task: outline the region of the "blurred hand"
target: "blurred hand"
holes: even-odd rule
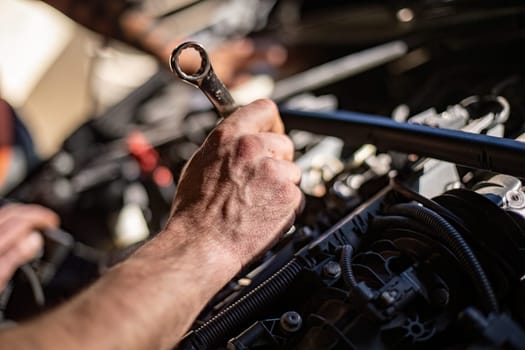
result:
[[[40,234],[35,230],[53,228],[58,227],[59,221],[58,216],[50,210],[37,205],[8,204],[0,208],[0,292],[3,290],[17,268],[33,259],[43,247],[43,240]]]
[[[209,53],[210,59],[214,70],[217,75],[227,86],[232,87],[236,86],[248,80],[252,75],[252,68],[256,66],[271,67],[277,67],[283,64],[287,57],[286,50],[281,46],[274,43],[257,42],[254,40],[246,38],[229,41],[224,43]],[[181,68],[186,72],[190,72],[197,71],[200,66],[201,59],[199,55],[196,51],[191,54],[191,50],[184,50],[190,52],[190,54],[183,53],[180,57]],[[171,42],[173,43],[163,48],[161,53],[162,57],[170,57],[172,50],[181,42]]]
[[[182,174],[173,204],[172,215],[166,228],[167,232],[183,225],[186,229],[183,237],[175,237],[181,241],[201,240],[208,243],[209,249],[217,250],[233,256],[240,264],[239,268],[261,253],[278,239],[293,223],[297,214],[302,208],[303,196],[298,186],[301,176],[301,171],[292,161],[294,148],[291,140],[283,134],[284,128],[275,104],[269,100],[259,100],[240,109],[222,122],[209,136],[187,165]]]
[[[244,38],[226,42],[209,52],[210,58],[215,72],[224,83],[229,86],[235,86],[247,80],[251,74],[251,67],[255,64],[264,65],[268,67],[277,67],[283,64],[288,56],[283,46],[274,43],[260,42]],[[162,62],[168,65],[170,56],[173,50],[184,41],[176,37],[170,32],[166,32],[166,28],[162,26],[156,26],[156,20],[149,17],[143,13],[136,11],[130,11],[121,18],[121,27],[127,39],[158,58]],[[195,55],[181,56],[180,61],[181,66],[184,71],[191,71],[200,66],[200,57],[195,51]]]

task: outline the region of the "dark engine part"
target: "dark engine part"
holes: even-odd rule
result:
[[[508,206],[521,193],[521,183],[515,178],[499,175],[480,185],[478,190],[452,190],[430,200],[393,181],[391,185],[325,233],[316,241],[301,250],[278,270],[249,292],[225,306],[211,319],[204,321],[185,337],[179,349],[208,349],[226,347],[230,349],[385,349],[411,348],[452,349],[498,348],[525,349],[525,333],[522,328],[525,318],[523,278],[524,272],[525,218]],[[506,188],[501,183],[515,184]]]

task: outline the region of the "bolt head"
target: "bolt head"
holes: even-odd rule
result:
[[[292,333],[297,331],[301,328],[302,324],[302,320],[301,315],[294,311],[290,311],[283,314],[280,319],[280,325],[281,327],[284,331]]]
[[[339,278],[341,274],[341,267],[338,263],[333,261],[330,261],[324,265],[323,268],[323,274],[326,278],[335,279]]]
[[[510,208],[519,209],[521,209],[525,207],[525,196],[523,192],[519,191],[510,191],[506,193],[506,197],[507,203]]]

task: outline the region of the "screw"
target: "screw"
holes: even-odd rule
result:
[[[330,261],[324,265],[323,268],[323,275],[328,278],[331,279],[336,279],[340,277],[341,273],[341,266],[337,263],[333,261]]]
[[[520,209],[524,207],[525,207],[525,197],[522,191],[513,191],[515,190],[507,192],[506,197],[509,208]]]
[[[297,331],[301,328],[302,324],[302,319],[300,315],[296,312],[294,311],[290,311],[283,314],[280,319],[280,325],[282,329],[286,332],[288,332],[292,333]]]

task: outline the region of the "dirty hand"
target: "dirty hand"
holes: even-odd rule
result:
[[[217,76],[228,86],[236,86],[250,78],[253,66],[262,66],[269,69],[278,67],[285,63],[287,56],[286,49],[281,45],[269,39],[261,40],[246,38],[228,40],[210,51],[210,58]],[[167,66],[173,49],[183,42],[188,40],[175,36],[170,27],[160,25],[157,20],[139,11],[130,10],[122,16],[120,20],[125,39],[138,45],[141,49],[154,55]],[[184,71],[191,71],[200,66],[200,57],[196,52],[194,56],[181,57],[180,64]]]
[[[206,241],[209,248],[229,255],[239,262],[239,268],[261,253],[279,238],[292,224],[303,203],[303,196],[298,186],[301,176],[301,171],[292,161],[294,148],[290,139],[283,134],[284,128],[275,104],[269,100],[259,100],[241,108],[221,123],[210,135],[188,163],[181,176],[178,191],[174,199],[172,215],[165,230],[183,225],[186,229],[183,237],[176,238],[187,241],[197,240]]]

